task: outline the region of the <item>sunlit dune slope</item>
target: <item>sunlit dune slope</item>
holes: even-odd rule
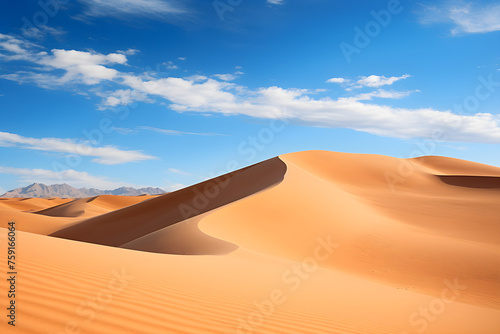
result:
[[[500,188],[484,188],[481,180],[476,188],[450,185],[418,164],[413,164],[412,173],[402,176],[398,170],[409,161],[383,156],[361,155],[316,151],[285,155],[280,157],[287,165],[287,174],[280,185],[260,194],[221,209],[203,219],[200,225],[201,230],[208,234],[260,253],[298,260],[307,255],[318,236],[330,235],[333,242],[342,246],[322,265],[357,274],[372,280],[434,295],[440,294],[445,278],[460,277],[469,286],[462,300],[481,305],[500,306]],[[455,168],[465,175],[469,170],[469,163]],[[489,175],[494,174],[494,167],[484,166]],[[396,185],[392,180],[395,175],[401,178]],[[500,176],[500,168],[495,174]]]

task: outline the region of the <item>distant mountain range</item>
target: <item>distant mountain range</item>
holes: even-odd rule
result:
[[[43,184],[35,183],[25,187],[12,190],[0,196],[3,197],[15,198],[16,197],[27,198],[38,197],[36,198],[49,197],[72,198],[82,198],[101,195],[112,195],[133,196],[137,196],[145,194],[150,195],[156,195],[165,193],[165,191],[159,188],[154,188],[150,187],[137,189],[129,187],[123,187],[112,190],[100,190],[93,188],[82,188],[78,189],[66,184],[45,185]]]

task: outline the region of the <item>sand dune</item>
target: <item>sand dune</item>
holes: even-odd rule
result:
[[[77,217],[81,216],[85,214],[86,210],[87,203],[95,199],[96,198],[90,198],[88,199],[77,199],[67,203],[62,204],[49,208],[43,210],[37,211],[35,213],[48,216],[61,217]]]
[[[31,211],[42,210],[54,206],[69,202],[71,201],[71,199],[49,198],[0,198],[0,207],[4,207],[16,209],[22,211]]]
[[[500,172],[498,167],[491,166],[475,162],[453,158],[436,156],[426,156],[410,159],[408,161],[417,163],[434,170],[436,174],[455,175],[466,175],[489,176],[500,176]]]
[[[34,213],[51,216],[60,217],[80,217],[85,218],[97,216],[132,205],[156,197],[151,195],[135,196],[123,196],[101,195],[88,198],[78,199],[39,211]]]
[[[14,220],[19,223],[17,229],[21,231],[43,234],[48,235],[70,225],[76,224],[85,219],[103,214],[156,197],[157,196],[113,196],[103,195],[84,199],[38,198],[0,198],[0,227],[6,228],[8,221]]]
[[[382,156],[315,151],[308,151],[284,155],[169,194],[144,199],[109,196],[75,201],[62,201],[46,206],[46,199],[24,205],[12,200],[0,201],[1,227],[8,218],[18,223],[19,271],[23,278],[19,283],[18,326],[13,330],[2,323],[0,330],[15,333],[365,333],[497,334],[500,329],[500,168],[446,157],[428,157],[401,159]],[[5,267],[5,252],[0,252],[1,262]]]
[[[237,249],[238,246],[210,236],[200,231],[198,224],[204,215],[200,215],[166,227],[136,239],[120,246],[124,248],[158,253],[188,255],[214,255],[227,254]]]
[[[107,214],[93,218],[51,234],[51,236],[106,245],[117,246],[124,244],[143,236],[181,221],[215,209],[222,206],[252,195],[274,185],[282,180],[287,167],[277,157],[245,169],[224,175],[175,192],[166,194],[137,205],[114,211]],[[97,228],[101,233],[95,233]]]
[[[142,202],[149,199],[157,197],[157,195],[150,195],[128,196],[104,195],[100,195],[93,198],[91,202],[92,206],[100,207],[104,209],[109,211],[113,211],[119,209],[135,204]]]

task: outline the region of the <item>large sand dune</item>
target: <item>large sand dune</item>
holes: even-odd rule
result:
[[[14,329],[2,320],[0,333],[240,333],[497,334],[500,330],[500,168],[446,157],[428,157],[400,159],[383,156],[314,151],[284,155],[178,191],[159,196],[139,197],[102,196],[80,200],[60,199],[0,199],[0,221],[3,250],[0,254],[2,270],[6,272],[6,227],[9,220],[15,221],[17,229],[17,325]],[[7,282],[1,281],[2,306],[6,300]]]

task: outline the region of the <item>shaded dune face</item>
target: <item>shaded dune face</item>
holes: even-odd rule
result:
[[[88,203],[94,200],[96,197],[91,198],[77,199],[68,203],[61,204],[56,206],[35,212],[35,213],[48,216],[59,217],[79,217],[85,214],[85,209]]]
[[[475,176],[465,175],[461,176],[451,175],[438,175],[439,178],[445,183],[449,185],[472,188],[495,188],[500,189],[500,177],[488,176]]]
[[[132,241],[171,226],[182,221],[195,217],[262,191],[277,184],[283,180],[286,170],[286,166],[278,157],[257,164],[180,190],[93,218],[84,221],[51,234],[51,236],[80,241],[118,247],[124,245],[136,249],[139,244],[149,244],[143,240],[132,243]],[[185,230],[180,227],[168,229],[151,236],[152,241],[162,234],[167,235],[182,235],[189,231],[188,235],[196,235],[197,239],[202,240],[206,243],[215,242],[208,236],[202,236],[202,232],[185,223]],[[147,249],[165,251],[164,246],[151,249],[148,245]],[[225,244],[224,248],[232,248]]]
[[[172,225],[171,225],[129,242],[120,247],[123,248],[157,253],[183,255],[221,255],[230,253],[238,249],[237,245],[215,238],[204,233],[199,229],[198,224],[204,215],[200,215]]]
[[[84,219],[96,216],[132,205],[145,200],[156,197],[156,195],[126,196],[116,195],[100,195],[92,197],[65,201],[63,204],[55,205],[38,211],[32,212],[37,214],[54,217],[69,218],[75,218],[80,217]]]

